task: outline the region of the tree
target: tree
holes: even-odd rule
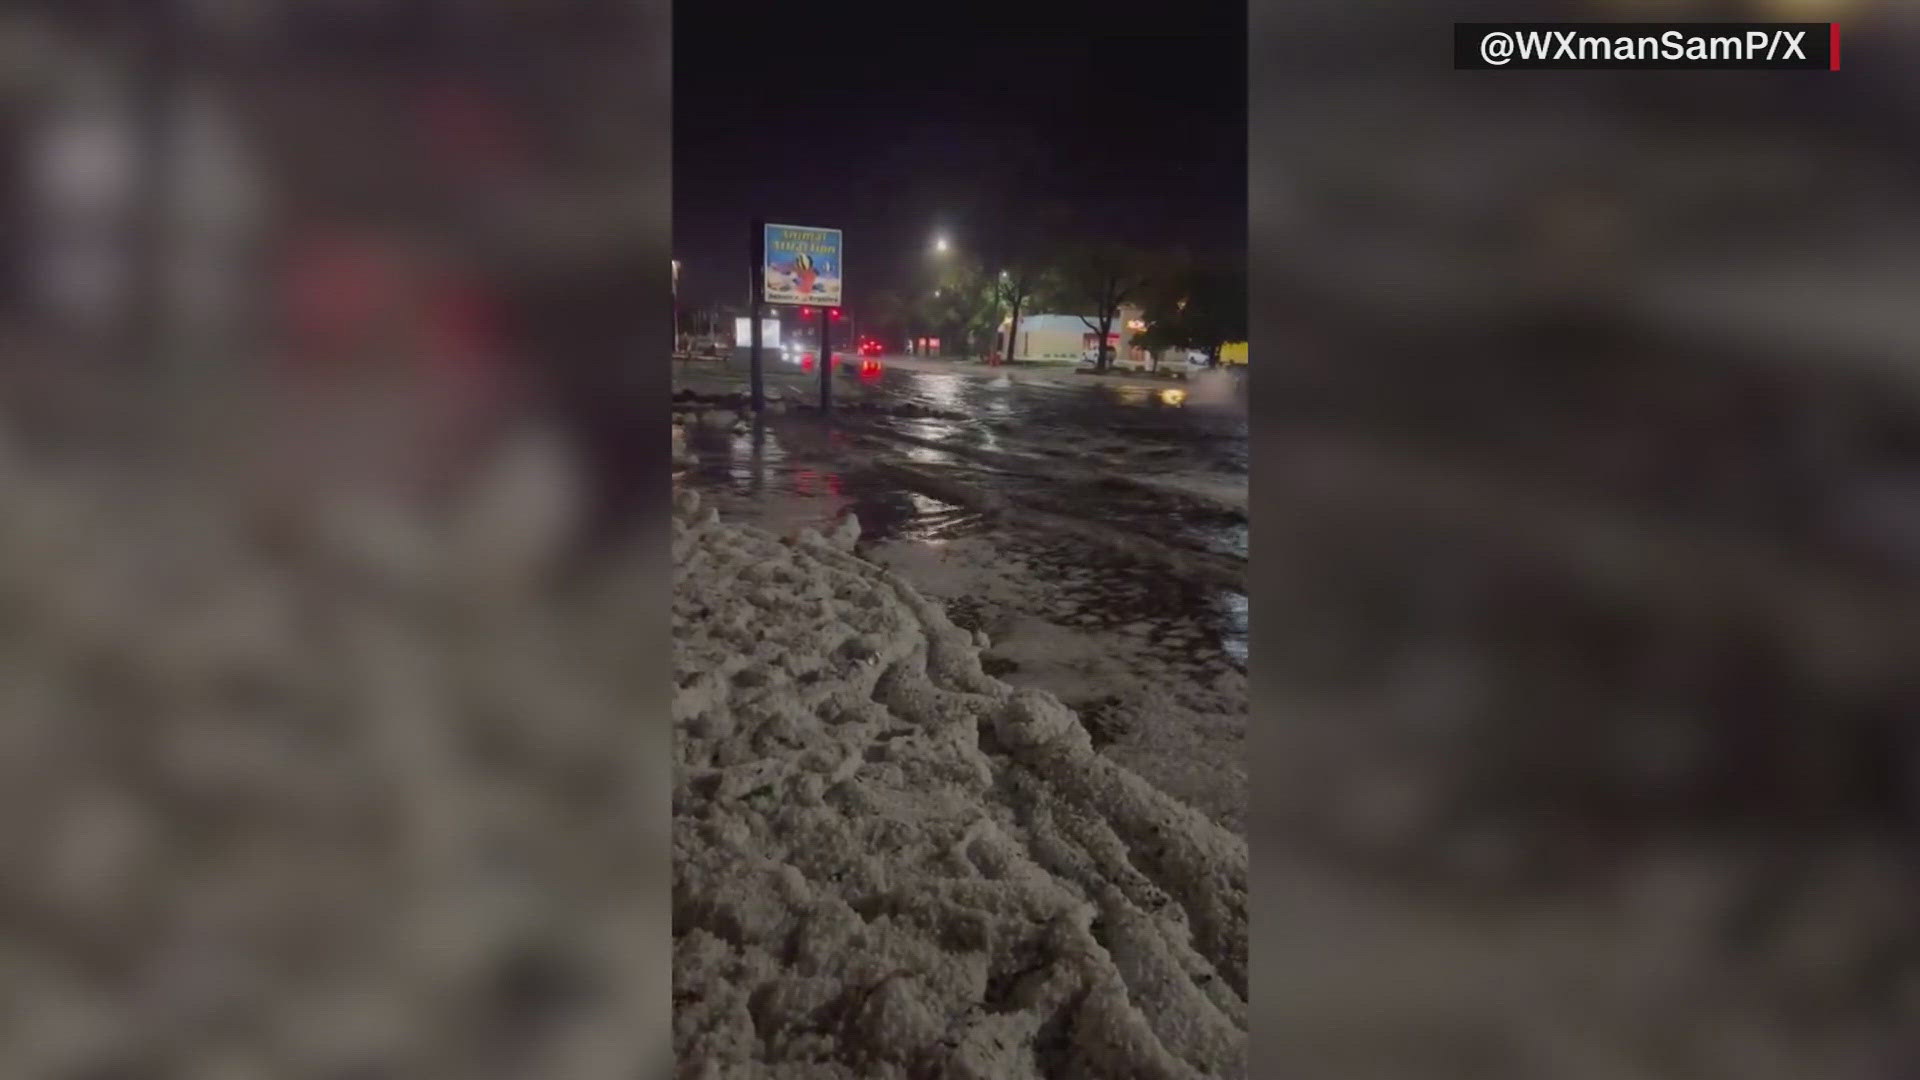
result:
[[[1016,154],[1008,163],[1009,182],[1000,185],[994,215],[997,227],[988,231],[982,245],[988,265],[996,269],[996,299],[1007,315],[1007,330],[1003,342],[1009,360],[1016,354],[1021,315],[1038,305],[1065,298],[1056,264],[1067,250],[1061,240],[1070,234],[1075,216],[1070,204],[1046,193],[1046,175],[1039,164],[1048,159],[1037,141],[1015,141]],[[1037,137],[1034,132],[1026,132],[1030,140]]]
[[[1152,278],[1145,272],[1146,259],[1135,249],[1119,243],[1102,242],[1081,245],[1070,249],[1062,262],[1061,281],[1063,298],[1093,315],[1081,315],[1082,321],[1096,334],[1099,348],[1097,370],[1103,372],[1109,368],[1112,358],[1108,340],[1120,307],[1138,296]]]
[[[996,337],[1000,318],[1000,304],[997,283],[976,261],[961,259],[942,272],[932,305],[936,324],[942,328],[943,336],[950,334],[959,340],[963,354],[972,355],[982,351]]]
[[[1212,263],[1196,268],[1191,274],[1187,300],[1183,313],[1195,343],[1192,347],[1206,349],[1210,367],[1218,367],[1222,344],[1232,341],[1245,341],[1248,336],[1248,305],[1247,282],[1244,265],[1233,263]]]
[[[1211,366],[1218,366],[1220,348],[1225,342],[1245,340],[1248,333],[1245,272],[1236,265],[1189,261],[1163,278],[1142,297],[1145,331],[1135,339],[1141,346],[1156,351],[1171,348],[1205,350]]]
[[[863,324],[877,337],[899,339],[911,338],[921,325],[918,308],[914,301],[897,291],[885,290],[873,294],[872,299],[861,314]]]
[[[1019,259],[1000,272],[994,283],[996,301],[1008,311],[1007,332],[1004,343],[1006,360],[1015,358],[1020,319],[1023,308],[1047,291],[1057,291],[1049,275],[1035,260]]]

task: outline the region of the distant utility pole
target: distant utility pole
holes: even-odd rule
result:
[[[753,411],[758,415],[764,410],[764,390],[762,366],[762,329],[761,306],[764,290],[765,222],[756,218],[751,224],[750,253],[751,260],[749,310],[750,332],[750,400]]]

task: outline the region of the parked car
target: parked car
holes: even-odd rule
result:
[[[1098,367],[1100,350],[1096,347],[1090,347],[1085,349],[1078,367],[1083,370],[1094,370]],[[1108,358],[1110,367],[1118,357],[1110,354]]]

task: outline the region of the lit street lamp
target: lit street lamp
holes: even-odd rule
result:
[[[932,253],[939,256],[945,256],[949,251],[950,246],[947,238],[943,234],[935,237],[932,249]],[[937,287],[932,294],[935,299],[939,299],[943,293]]]

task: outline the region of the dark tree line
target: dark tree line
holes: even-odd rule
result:
[[[1221,265],[1171,252],[1153,252],[1116,242],[995,244],[1000,257],[956,257],[938,272],[929,288],[916,292],[894,291],[878,294],[866,308],[865,325],[889,337],[938,336],[968,355],[994,350],[1013,356],[1023,316],[1047,310],[1078,315],[1099,343],[1098,370],[1108,370],[1115,358],[1109,340],[1124,308],[1138,308],[1147,327],[1134,341],[1147,349],[1185,348],[1204,351],[1217,363],[1222,343],[1246,339],[1247,309],[1244,270],[1236,265]]]

